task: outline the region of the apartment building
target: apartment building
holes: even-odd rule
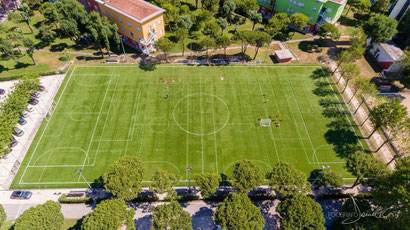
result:
[[[111,22],[117,24],[119,34],[120,32],[123,41],[130,46],[142,51],[143,53],[148,54],[155,51],[154,45],[155,41],[165,36],[164,19],[163,14],[165,10],[150,3],[140,0],[78,0],[84,5],[88,11],[98,11],[102,16],[106,16]]]
[[[259,12],[262,13],[263,17],[267,19],[271,18],[276,12],[285,13],[289,15],[296,13],[301,13],[309,17],[309,22],[306,28],[302,29],[305,31],[312,31],[319,27],[322,24],[326,22],[334,24],[340,17],[346,4],[347,0],[257,0],[260,7]]]

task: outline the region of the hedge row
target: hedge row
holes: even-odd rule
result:
[[[2,81],[6,81],[22,79],[25,75],[26,74],[17,74],[19,75],[14,75],[2,77],[0,77],[0,82]],[[45,76],[59,74],[61,74],[67,72],[63,70],[61,71],[56,71],[52,70],[52,71],[41,72],[36,75],[41,76]]]
[[[89,197],[73,198],[67,197],[67,195],[66,194],[62,194],[59,199],[59,202],[62,203],[86,203],[90,202],[91,198]]]

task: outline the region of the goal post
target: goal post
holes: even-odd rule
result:
[[[263,127],[270,127],[271,125],[271,119],[261,119],[260,122],[260,126]]]

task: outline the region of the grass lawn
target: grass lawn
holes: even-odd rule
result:
[[[83,174],[88,181],[93,181],[98,179],[110,163],[124,155],[137,156],[144,162],[146,169],[144,182],[149,183],[154,170],[161,169],[181,175],[181,184],[186,184],[188,176],[185,172],[184,167],[193,167],[192,175],[208,172],[230,175],[233,163],[244,158],[252,161],[265,171],[271,168],[274,163],[281,161],[289,162],[309,176],[312,170],[328,165],[350,183],[351,176],[344,167],[345,163],[326,139],[325,135],[335,143],[339,137],[329,135],[327,125],[331,119],[325,117],[323,109],[319,104],[319,100],[325,97],[318,92],[328,92],[327,97],[338,100],[339,96],[333,91],[333,85],[329,83],[329,78],[323,78],[319,88],[311,76],[313,72],[318,73],[320,66],[260,66],[256,67],[242,66],[210,67],[160,65],[147,69],[129,65],[109,66],[105,65],[85,66],[74,67],[67,76],[56,98],[57,106],[49,121],[42,124],[12,184],[12,188],[86,187],[84,182],[73,170],[84,169]],[[273,114],[271,127],[260,127],[258,118],[267,118]],[[167,84],[164,79],[172,79]],[[280,119],[280,126],[275,125]]]

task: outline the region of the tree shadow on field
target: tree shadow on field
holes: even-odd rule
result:
[[[324,97],[335,94],[335,92],[331,89],[327,87],[326,88],[322,87],[318,87],[313,90],[312,89],[312,93],[320,97]]]
[[[330,77],[330,73],[329,72],[326,68],[322,67],[323,68],[319,68],[315,70],[314,70],[310,76],[311,78],[315,80],[320,79],[322,79]]]
[[[325,138],[328,143],[333,145],[334,149],[338,156],[344,158],[349,156],[350,154],[355,152],[360,149],[359,143],[359,139],[351,128],[350,124],[346,118],[339,118],[329,123],[327,126],[330,129],[324,134]]]

